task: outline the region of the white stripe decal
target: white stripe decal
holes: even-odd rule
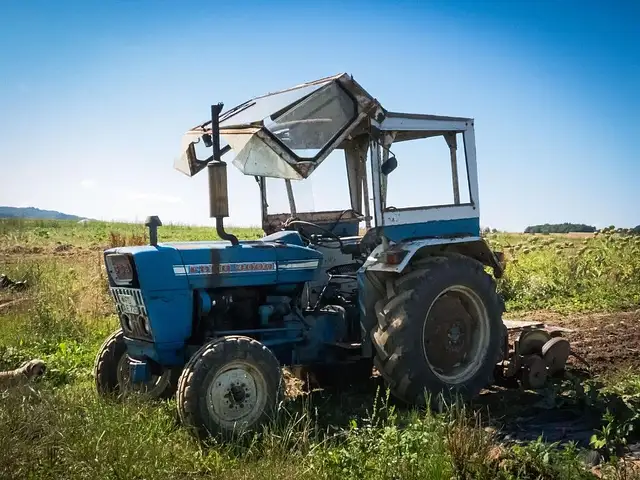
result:
[[[279,270],[298,270],[315,269],[318,267],[319,261],[317,260],[311,260],[309,261],[305,260],[303,261],[298,261],[284,262],[279,264],[278,267]]]
[[[174,274],[179,276],[186,275],[193,276],[219,274],[251,273],[272,272],[276,270],[276,262],[245,262],[243,263],[224,263],[215,265],[209,264],[197,264],[181,266],[174,266]]]
[[[216,265],[209,264],[177,265],[173,266],[174,275],[179,276],[192,276],[222,274],[249,273],[256,273],[273,272],[277,270],[298,270],[317,269],[319,262],[318,260],[300,260],[279,263],[277,266],[275,262],[254,262],[232,263],[224,263]]]

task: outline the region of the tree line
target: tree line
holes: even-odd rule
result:
[[[539,233],[543,234],[550,233],[566,233],[579,232],[594,233],[597,229],[593,226],[582,224],[565,223],[559,224],[547,224],[528,226],[523,233]]]
[[[596,227],[583,224],[565,223],[560,224],[548,224],[528,226],[524,231],[524,233],[534,234],[565,233],[571,233],[576,232],[593,233],[597,231]],[[640,235],[640,225],[636,226],[636,227],[628,229],[617,229],[613,226],[607,227],[601,231],[617,231]]]

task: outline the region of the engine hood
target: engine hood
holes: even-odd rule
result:
[[[156,246],[136,246],[115,248],[105,251],[105,256],[116,253],[129,255],[135,265],[136,276],[143,290],[157,290],[185,288],[185,279],[192,289],[296,283],[310,281],[316,276],[322,263],[322,254],[316,250],[300,245],[294,245],[277,241],[244,241],[235,246],[226,241],[207,241],[160,243]]]

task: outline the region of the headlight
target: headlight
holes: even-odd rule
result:
[[[128,256],[120,254],[110,254],[105,257],[106,266],[110,277],[113,282],[118,285],[127,285],[131,283],[134,277],[132,264]]]

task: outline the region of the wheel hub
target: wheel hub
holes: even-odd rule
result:
[[[424,329],[424,353],[427,361],[436,375],[448,383],[458,383],[474,373],[480,365],[479,359],[482,357],[487,340],[488,318],[483,305],[475,293],[466,287],[460,286],[455,286],[442,293],[434,302],[428,311]]]
[[[263,380],[251,369],[243,365],[230,366],[218,373],[212,381],[207,393],[207,407],[211,415],[218,419],[221,424],[233,424],[239,421],[247,421],[254,416],[260,413],[260,399],[259,390]]]
[[[231,385],[224,396],[226,407],[236,409],[241,409],[245,407],[245,402],[251,397],[250,388],[246,383],[241,383],[237,382]]]
[[[237,385],[233,385],[230,389],[227,397],[231,399],[235,403],[241,404],[246,397],[247,388],[244,384],[241,386]]]
[[[459,324],[455,324],[449,329],[448,334],[449,341],[450,345],[457,345],[460,343],[462,335],[461,327]]]
[[[465,359],[473,333],[472,318],[461,303],[455,296],[449,295],[443,297],[434,305],[430,320],[434,326],[434,334],[429,344],[429,359],[435,367],[442,371],[447,372],[459,365]]]

